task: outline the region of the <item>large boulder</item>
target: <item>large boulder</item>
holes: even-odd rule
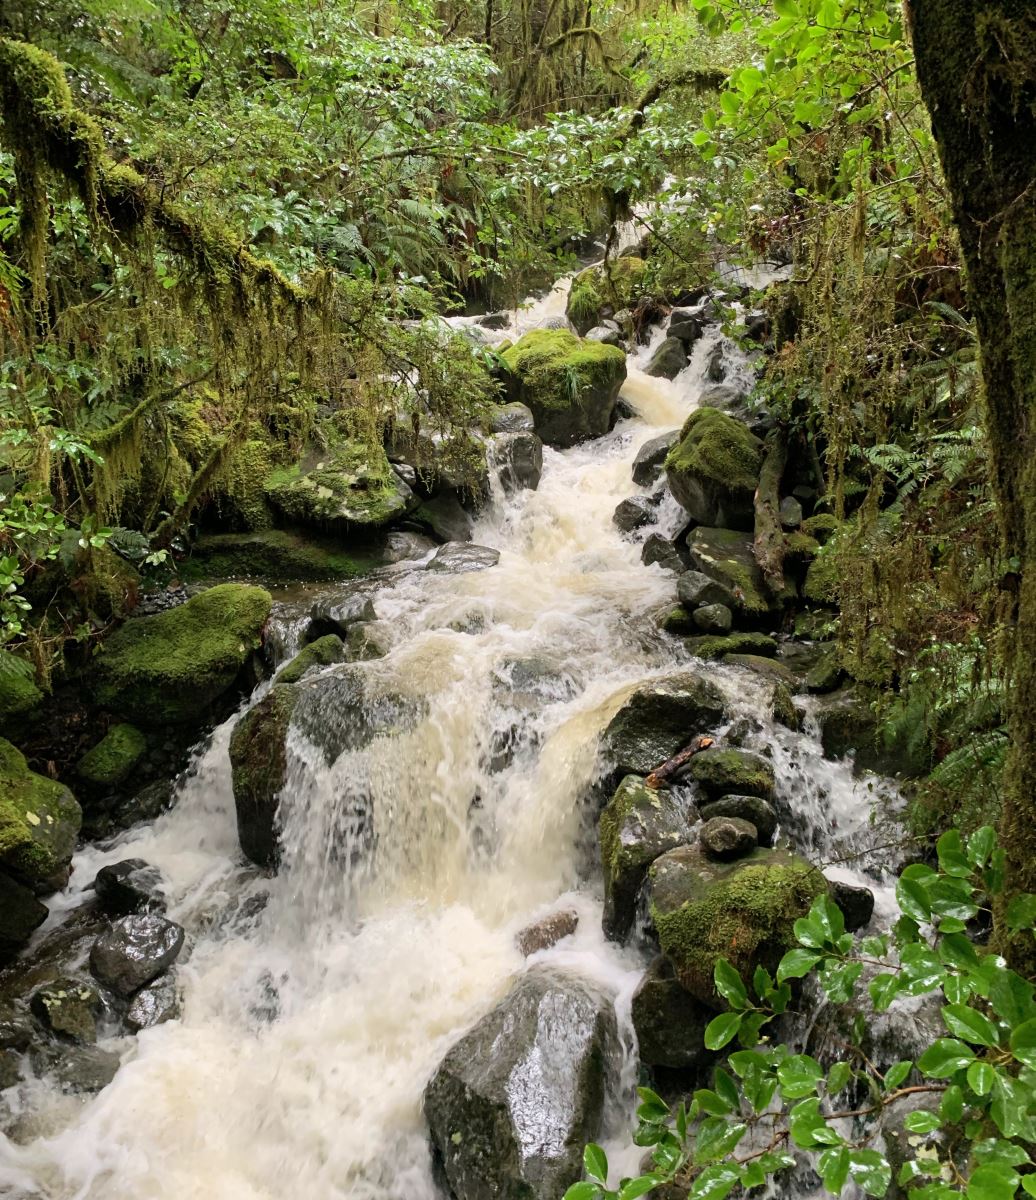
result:
[[[695,845],[673,850],[657,859],[648,872],[649,911],[663,954],[669,960],[681,985],[696,999],[720,1009],[724,1006],[713,985],[716,960],[725,957],[749,985],[755,968],[761,965],[773,973],[784,953],[795,945],[794,922],[808,913],[814,899],[828,890],[823,875],[805,861],[786,851],[758,849],[736,862],[712,861]]]
[[[692,413],[682,428],[680,439],[669,452],[665,463],[668,482],[673,495],[695,522],[702,525],[752,530],[754,522],[754,495],[758,484],[762,461],[762,443],[740,422],[715,409],[701,408]]]
[[[147,752],[147,738],[134,726],[127,723],[119,723],[110,728],[103,738],[82,757],[77,766],[77,772],[81,779],[97,788],[114,788],[125,781]]]
[[[534,432],[497,433],[489,442],[490,458],[498,473],[499,481],[506,495],[510,495],[524,489],[534,490],[539,486],[543,465],[543,442]]]
[[[583,1147],[598,1134],[610,1077],[617,1065],[619,1045],[612,1003],[588,981],[550,969],[534,968],[521,977],[507,997],[450,1050],[425,1089],[424,1108],[435,1150],[441,1160],[450,1189],[456,1200],[555,1200],[581,1176]]]
[[[269,529],[245,533],[220,533],[203,536],[193,545],[190,559],[180,565],[181,576],[194,579],[257,579],[280,582],[317,581],[348,579],[364,575],[389,561],[397,560],[382,540],[344,547],[340,538],[309,531],[305,536],[295,531]]]
[[[676,674],[652,681],[637,689],[614,716],[602,736],[600,750],[603,761],[614,769],[620,778],[627,775],[647,775],[688,744],[695,736],[712,728],[722,720],[724,712],[724,697],[716,686],[700,672],[685,670]]]
[[[28,943],[34,932],[47,918],[48,910],[37,898],[32,890],[0,870],[0,966],[5,965]]]
[[[347,655],[345,641],[336,633],[327,633],[309,643],[287,664],[276,675],[276,684],[290,684],[298,682],[309,670],[338,663],[345,661]],[[346,633],[351,632],[352,625]]]
[[[275,472],[267,482],[265,494],[272,507],[290,522],[338,534],[379,529],[405,516],[417,502],[414,493],[391,467],[381,446],[353,440],[340,444],[310,466],[302,464],[290,470]]]
[[[713,800],[732,794],[754,796],[770,801],[775,795],[775,775],[772,763],[761,755],[734,747],[721,747],[717,746],[701,751],[692,757],[687,768],[687,775]]]
[[[63,785],[30,771],[23,755],[7,741],[0,739],[0,869],[37,892],[52,890],[61,882],[56,878],[67,868],[73,853],[81,823],[81,810],[73,794]]]
[[[932,767],[931,735],[921,721],[894,723],[880,720],[876,705],[876,697],[857,687],[846,687],[834,693],[817,698],[814,704],[814,716],[820,728],[822,747],[827,758],[838,759],[851,755],[856,769],[913,778],[925,775]]]
[[[635,456],[632,469],[633,482],[641,486],[650,486],[658,479],[662,472],[667,455],[679,438],[679,432],[675,430],[650,439],[643,444]]]
[[[573,326],[582,337],[600,323],[602,317],[633,307],[643,289],[647,267],[645,260],[631,256],[622,256],[603,264],[591,267],[579,273],[573,281],[569,294],[566,315]]]
[[[698,573],[703,574],[724,587],[729,595],[721,601],[745,616],[758,619],[773,611],[775,604],[769,593],[754,555],[751,536],[734,530],[703,525],[693,529],[686,539],[692,565]]]
[[[703,1044],[705,1028],[714,1015],[713,1011],[699,1002],[684,989],[676,978],[671,964],[662,956],[652,962],[632,997],[631,1018],[637,1038],[639,1059],[645,1065],[686,1070],[701,1067],[710,1062],[712,1057]]]
[[[526,334],[501,356],[515,379],[519,398],[533,412],[536,432],[547,445],[565,448],[588,438],[604,435],[611,426],[620,387],[626,376],[626,360],[622,350],[599,343],[584,341],[565,330],[535,330]]]
[[[97,938],[90,952],[90,968],[96,978],[120,997],[127,998],[163,973],[177,958],[184,944],[184,931],[181,926],[157,914],[147,913],[124,916],[117,920]]]
[[[92,687],[98,704],[131,717],[137,723],[153,727],[199,720],[213,704],[233,687],[246,663],[261,643],[263,629],[271,611],[272,599],[266,590],[242,584],[224,584],[201,593],[183,604],[157,614],[129,620],[107,640],[93,670]]]
[[[679,337],[669,336],[663,340],[653,355],[648,365],[645,369],[645,374],[657,378],[674,379],[680,372],[686,368],[689,362],[683,341]]]
[[[623,780],[602,813],[599,824],[599,836],[605,888],[605,900],[602,924],[607,937],[622,940],[633,926],[637,895],[649,866],[660,855],[690,840],[692,827],[697,817],[693,807],[667,788],[655,789],[647,787],[640,776],[630,775]]]
[[[17,658],[8,651],[0,651],[0,730],[6,730],[22,723],[43,703],[43,694],[36,684],[31,666],[23,659]]]

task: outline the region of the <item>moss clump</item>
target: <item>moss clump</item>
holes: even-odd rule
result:
[[[533,413],[536,431],[547,444],[565,447],[589,437],[602,436],[610,427],[619,390],[626,375],[626,360],[622,350],[596,342],[584,341],[566,330],[535,330],[526,334],[502,356],[518,387],[518,397]]]
[[[706,407],[692,413],[682,428],[680,438],[670,450],[665,461],[667,477],[674,496],[697,523],[751,529],[754,518],[754,495],[758,485],[762,462],[762,444],[743,423],[717,409]]]
[[[603,308],[607,305],[614,311],[632,307],[643,291],[647,268],[645,261],[633,256],[624,256],[580,272],[573,280],[569,295],[566,313],[574,327],[583,335],[600,322]]]
[[[759,656],[772,657],[776,656],[778,648],[776,641],[772,637],[759,633],[748,632],[719,636],[704,636],[685,639],[685,645],[692,654],[699,658],[708,660],[724,658],[727,654],[749,654]]]
[[[832,514],[826,513],[819,513],[803,521],[800,527],[800,532],[814,539],[821,544],[825,543],[841,526],[842,522]]]
[[[796,944],[794,922],[807,914],[815,898],[827,891],[827,883],[819,871],[795,856],[774,851],[758,850],[748,858],[732,865],[728,871],[697,875],[690,860],[678,889],[670,886],[667,906],[651,904],[651,914],[664,956],[672,963],[682,986],[699,1000],[719,1008],[724,1006],[713,985],[716,960],[726,958],[749,986],[755,968],[760,965],[773,972],[785,952]],[[688,897],[679,905],[670,907],[674,892]],[[670,856],[666,856],[652,867],[652,876]]]
[[[232,687],[249,656],[261,643],[262,631],[271,610],[272,598],[266,590],[241,584],[225,584],[201,593],[181,606],[155,615],[129,620],[108,639],[95,663],[93,685],[96,700],[101,706],[126,714],[147,725],[175,724],[199,719],[209,706]]]
[[[815,603],[831,607],[837,607],[839,595],[840,573],[835,555],[829,552],[818,555],[811,563],[806,574],[802,590],[804,598]]]
[[[79,762],[77,772],[83,780],[100,787],[109,787],[118,785],[126,779],[147,751],[147,738],[135,726],[124,723],[113,726],[101,741],[90,750]]]
[[[697,632],[697,627],[694,623],[691,613],[682,606],[677,606],[667,612],[660,622],[660,627],[664,632],[677,636],[689,635]]]
[[[0,727],[5,727],[9,723],[30,713],[43,702],[43,692],[36,686],[32,670],[24,660],[18,659],[8,651],[0,651]]]
[[[44,883],[70,862],[81,823],[81,810],[72,793],[63,785],[31,772],[23,755],[7,741],[0,739],[0,867],[34,886]]]
[[[261,532],[213,535],[200,539],[193,548],[192,557],[181,565],[180,572],[185,579],[212,579],[251,578],[279,582],[335,580],[357,578],[384,564],[384,556],[377,547],[344,549],[339,542],[314,535],[305,537],[288,531],[267,530]]]
[[[803,563],[810,562],[816,557],[821,545],[819,540],[800,530],[784,535],[785,551],[785,563]]]
[[[689,777],[703,788],[713,798],[729,794],[750,795],[769,800],[773,798],[775,790],[774,770],[769,761],[754,753],[734,748],[712,748],[700,752],[691,759],[688,771]]]
[[[337,634],[328,634],[317,639],[305,647],[278,673],[275,681],[279,684],[290,684],[298,682],[307,671],[314,667],[331,665],[345,660],[346,650],[343,640]]]

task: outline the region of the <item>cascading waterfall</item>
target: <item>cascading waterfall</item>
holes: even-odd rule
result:
[[[476,526],[474,541],[500,550],[496,567],[460,576],[400,568],[372,594],[390,648],[384,658],[356,665],[368,698],[393,732],[327,762],[320,727],[351,719],[330,706],[291,734],[289,780],[281,802],[285,861],[272,880],[241,864],[227,751],[233,718],[201,746],[172,811],[105,846],[84,848],[49,926],[76,907],[100,866],[137,856],[159,867],[167,881],[169,916],[187,928],[189,944],[178,969],[185,998],[182,1019],[109,1043],[124,1056],[113,1083],[88,1101],[62,1094],[44,1079],[31,1080],[19,1091],[15,1139],[0,1139],[0,1194],[61,1200],[279,1200],[290,1194],[322,1200],[440,1200],[419,1103],[424,1084],[450,1043],[503,995],[524,961],[515,946],[515,931],[559,907],[574,908],[580,916],[577,932],[537,958],[589,976],[614,995],[622,1033],[632,1052],[628,1002],[645,963],[641,952],[604,941],[595,881],[580,877],[586,787],[593,776],[597,736],[638,682],[672,669],[682,652],[658,632],[653,618],[672,601],[673,576],[640,560],[640,546],[620,535],[611,518],[617,503],[635,492],[629,465],[643,442],[678,426],[694,406],[720,333],[709,330],[674,383],[644,374],[651,345],[632,354],[623,394],[637,412],[604,438],[562,453],[546,449],[541,487],[506,500],[499,492]],[[787,829],[815,858],[855,852],[867,841],[868,794],[847,765],[824,762],[817,741],[770,725],[755,677],[733,667],[716,667],[715,678],[747,725],[747,744],[767,744],[775,757],[785,811],[799,814]],[[565,282],[498,336],[511,336],[564,312]],[[285,656],[296,646],[302,625],[289,602],[278,638]],[[729,372],[747,378],[752,367],[732,344],[724,343]],[[663,504],[658,529],[672,533],[680,515]],[[637,1063],[631,1051],[623,1083],[630,1090]]]

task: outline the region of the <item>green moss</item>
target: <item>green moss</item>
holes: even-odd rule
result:
[[[813,560],[808,569],[802,590],[804,598],[815,603],[833,607],[838,605],[840,578],[840,572],[836,556],[829,552],[820,554]]]
[[[261,532],[213,535],[201,538],[192,549],[192,557],[180,565],[180,575],[186,579],[218,579],[251,578],[277,582],[318,581],[357,578],[384,564],[384,557],[376,546],[344,549],[338,540],[312,535],[306,537],[287,531],[267,530]]]
[[[799,562],[810,562],[816,557],[821,545],[820,541],[801,530],[784,534],[785,550],[785,561],[790,563]]]
[[[636,809],[660,805],[659,793],[647,788],[641,776],[631,775],[624,778],[611,799],[602,812],[599,823],[599,836],[601,855],[606,881],[616,879],[624,865],[620,860],[624,850],[620,838],[620,831],[632,812]]]
[[[25,660],[17,659],[9,651],[0,651],[0,727],[15,719],[23,717],[39,706],[43,700],[43,694],[36,684],[31,666]]]
[[[771,611],[771,601],[754,556],[751,537],[731,529],[700,526],[689,535],[687,543],[694,566],[733,592],[737,610],[754,615],[760,615]]]
[[[683,426],[679,440],[670,450],[665,461],[666,472],[694,476],[700,481],[706,481],[720,492],[734,495],[754,492],[758,484],[762,461],[762,444],[743,423],[717,409],[706,407],[692,413]]]
[[[803,521],[799,531],[824,544],[841,526],[842,522],[831,513],[818,513]]]
[[[708,635],[686,639],[684,644],[691,653],[697,657],[708,660],[724,658],[728,654],[749,654],[771,657],[776,655],[778,647],[775,639],[761,633],[747,632],[718,636]]]
[[[63,785],[31,772],[23,755],[10,743],[0,739],[0,867],[33,884],[44,883],[71,860],[81,822],[81,811],[72,793]]]
[[[234,729],[229,749],[232,772],[232,784],[237,814],[239,841],[248,860],[264,867],[276,866],[279,854],[276,815],[286,771],[286,742],[289,725],[300,695],[298,686],[278,684],[261,701],[247,712]]]
[[[77,768],[78,774],[89,783],[104,787],[116,786],[125,780],[147,751],[147,738],[132,725],[123,723],[113,726],[101,741],[90,750],[80,761]]]
[[[693,621],[691,613],[682,606],[677,606],[667,612],[660,622],[660,628],[665,632],[677,636],[681,636],[696,633],[697,629]]]
[[[279,684],[292,684],[298,682],[311,667],[329,665],[345,661],[345,645],[340,637],[335,634],[328,634],[305,646],[278,674],[275,681]]]
[[[108,639],[95,663],[93,689],[98,704],[148,725],[185,722],[201,717],[208,707],[232,686],[252,651],[260,645],[262,632],[273,602],[266,590],[241,584],[225,584],[206,591],[180,606],[155,615],[129,620]]]
[[[221,472],[222,503],[232,509],[232,517],[235,527],[251,531],[266,530],[272,525],[272,516],[265,494],[265,482],[273,466],[272,446],[268,440],[256,438],[245,441],[231,452]]]
[[[769,761],[754,753],[734,748],[712,748],[700,752],[691,759],[688,770],[689,777],[713,796],[719,797],[726,794],[750,795],[772,800],[775,788],[774,771]]]
[[[577,275],[571,286],[567,307],[567,315],[574,326],[584,333],[599,322],[603,307],[607,304],[615,311],[632,307],[642,293],[647,269],[644,260],[631,256],[624,256],[600,265],[588,268]]]
[[[704,1002],[721,1003],[713,987],[716,960],[726,958],[749,986],[754,968],[760,964],[773,971],[783,954],[795,944],[794,922],[807,914],[814,899],[828,889],[822,874],[802,860],[768,851],[756,851],[754,855],[735,867],[724,880],[705,882],[693,896],[673,911],[661,911],[652,906],[652,918],[664,956],[672,962],[682,985]]]

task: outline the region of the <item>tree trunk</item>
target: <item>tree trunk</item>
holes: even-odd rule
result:
[[[1005,572],[1005,665],[1008,684],[1007,717],[1010,736],[1000,834],[1007,858],[1007,886],[997,906],[999,945],[1017,971],[1036,976],[1036,943],[1030,933],[1012,938],[1001,922],[1006,903],[1016,894],[1036,891],[1036,20],[1030,0],[913,0],[913,36],[918,75],[934,129],[960,235],[968,279],[968,299],[977,324],[994,486],[1000,515]]]

